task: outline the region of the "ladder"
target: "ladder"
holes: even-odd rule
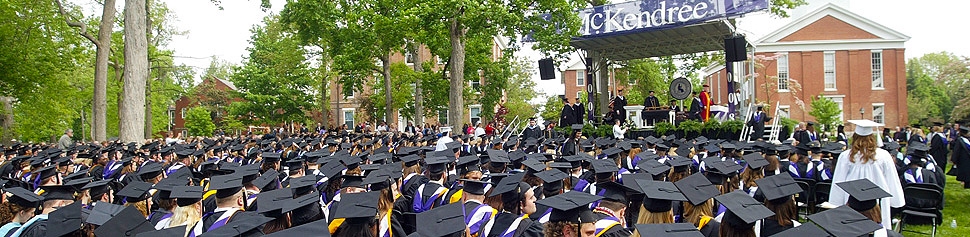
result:
[[[752,133],[751,129],[748,125],[747,127],[747,122],[753,115],[752,111],[753,109],[754,104],[753,102],[748,104],[747,110],[745,110],[745,115],[740,118],[742,118],[742,122],[744,125],[742,128],[741,135],[739,140],[742,141],[748,141],[749,139],[749,133]]]
[[[777,141],[779,140],[778,136],[780,136],[781,127],[780,124],[780,120],[782,119],[779,115],[781,111],[780,106],[780,101],[775,103],[777,104],[776,105],[773,113],[775,117],[772,119],[772,123],[769,136],[767,141]]]

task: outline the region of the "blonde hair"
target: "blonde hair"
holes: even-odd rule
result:
[[[867,163],[875,160],[876,147],[877,145],[875,136],[870,135],[868,136],[862,136],[854,134],[852,138],[852,143],[851,150],[849,158],[850,162],[856,163],[856,158],[857,154],[861,154],[861,163]]]
[[[201,207],[201,202],[197,202],[191,205],[182,207],[176,207],[173,212],[173,216],[171,217],[171,221],[168,227],[174,227],[186,225],[193,225],[201,219],[201,213],[199,210]],[[187,236],[191,230],[191,228],[186,228],[186,233],[182,236]]]
[[[640,208],[639,213],[636,224],[665,224],[674,223],[673,217],[673,213],[672,209],[665,212],[651,212],[647,210],[641,204]],[[641,235],[635,231],[631,237],[640,237]]]
[[[132,206],[136,208],[141,214],[147,218],[149,213],[148,206],[148,200],[144,200],[144,201],[133,202],[129,202],[124,205],[127,206]]]

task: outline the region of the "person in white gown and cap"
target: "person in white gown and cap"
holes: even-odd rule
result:
[[[837,161],[832,183],[838,183],[862,179],[867,179],[889,193],[891,196],[879,199],[879,204],[882,220],[880,224],[887,228],[892,228],[892,223],[890,217],[890,207],[897,208],[905,206],[905,199],[892,156],[886,151],[879,148],[881,142],[880,135],[873,133],[879,127],[884,125],[868,120],[848,120],[856,126],[852,136],[850,149],[842,152]],[[846,191],[834,184],[830,192],[829,203],[838,206],[844,205],[848,202],[849,196]]]

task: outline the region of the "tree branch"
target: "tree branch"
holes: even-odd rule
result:
[[[99,41],[87,31],[87,26],[84,24],[76,20],[72,20],[73,17],[69,14],[67,12],[63,6],[61,0],[54,0],[58,7],[58,9],[61,15],[64,16],[65,21],[68,25],[72,27],[79,28],[80,30],[79,34],[83,36],[100,48],[101,42]]]

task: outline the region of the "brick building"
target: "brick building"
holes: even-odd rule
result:
[[[564,87],[564,95],[571,102],[575,102],[577,98],[580,98],[586,91],[586,84],[590,78],[589,79],[586,73],[586,65],[578,58],[573,58],[572,60],[568,61],[564,70],[562,70],[560,77],[560,82]],[[614,89],[615,79],[613,76],[614,70],[612,70],[607,74],[611,75],[608,81],[609,98],[612,98],[618,89],[622,89],[626,86],[622,85]],[[642,101],[629,101],[630,105],[637,104],[641,104]]]
[[[196,90],[193,94],[182,96],[176,102],[171,112],[171,130],[175,132],[183,132],[186,130],[185,126],[185,117],[187,110],[193,107],[198,106],[200,101],[208,101],[207,94],[212,95],[223,95],[228,96],[228,91],[238,91],[233,83],[227,80],[213,77],[204,78],[200,84],[196,86]],[[232,101],[212,98],[216,107],[228,106]],[[217,122],[224,115],[222,110],[215,111],[214,118]]]
[[[814,120],[809,114],[811,99],[818,96],[828,98],[838,103],[842,110],[842,121],[854,119],[870,119],[891,126],[907,125],[906,82],[904,44],[909,37],[833,4],[826,4],[796,19],[756,41],[752,42],[756,51],[755,81],[738,85],[747,90],[740,93],[740,98],[747,98],[750,92],[760,102],[775,106],[776,102],[780,102],[781,114],[772,116],[788,117],[801,121]],[[723,64],[704,69],[705,82],[711,86],[715,104],[728,104],[727,79]],[[751,66],[749,62],[737,63],[735,75],[750,75]],[[797,98],[804,102],[804,108],[797,102]],[[774,107],[767,112],[774,113]],[[748,103],[740,103],[744,108]]]

